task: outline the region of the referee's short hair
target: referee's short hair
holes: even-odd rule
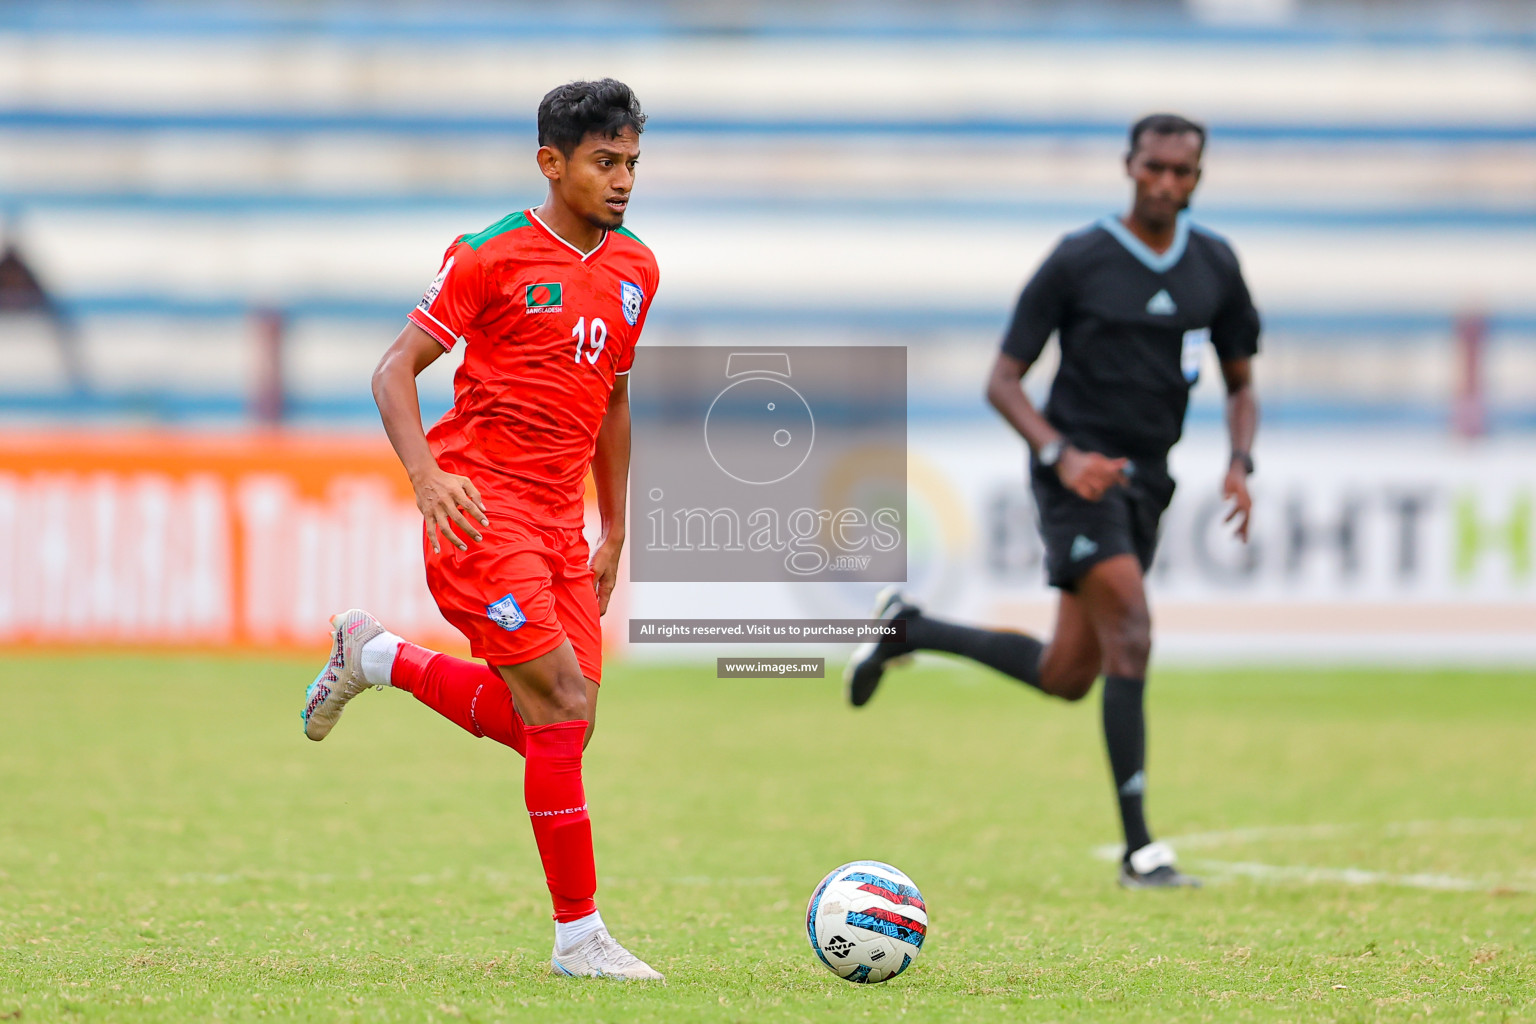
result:
[[[1142,118],[1131,126],[1129,134],[1129,155],[1133,155],[1137,150],[1141,137],[1148,133],[1159,135],[1180,135],[1192,133],[1199,137],[1202,152],[1206,139],[1206,130],[1204,126],[1180,115],[1168,113],[1155,113]]]

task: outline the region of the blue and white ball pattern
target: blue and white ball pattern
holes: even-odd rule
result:
[[[838,976],[855,983],[875,983],[889,980],[906,970],[921,951],[927,932],[928,917],[921,893],[909,877],[892,866],[878,861],[858,861],[843,865],[828,874],[814,890],[807,909],[806,924],[810,944],[821,962]]]

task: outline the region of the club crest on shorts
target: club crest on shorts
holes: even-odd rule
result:
[[[623,314],[630,327],[636,325],[640,314],[644,298],[642,290],[636,285],[624,280],[621,284],[621,299]]]
[[[502,628],[508,631],[515,631],[527,622],[526,616],[516,601],[513,595],[509,593],[502,598],[486,606],[486,611],[489,618]]]

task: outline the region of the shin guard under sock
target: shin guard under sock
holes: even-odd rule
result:
[[[982,629],[955,624],[916,614],[906,618],[906,646],[917,649],[938,651],[962,656],[992,668],[1036,688],[1040,688],[1040,663],[1044,647],[1038,640],[1025,634],[1011,631]]]
[[[588,721],[570,721],[526,728],[525,799],[553,903],[555,921],[564,923],[585,917],[595,910],[596,881],[591,829],[580,768]]]
[[[402,642],[397,651],[391,674],[392,685],[411,691],[420,701],[472,734],[489,738],[525,755],[525,724],[516,710],[505,682],[495,670],[481,663],[467,661]]]
[[[1145,764],[1144,679],[1109,676],[1104,683],[1102,711],[1105,739],[1117,795],[1128,854],[1152,842],[1142,811],[1146,780]]]

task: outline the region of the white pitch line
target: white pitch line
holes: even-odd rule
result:
[[[1199,849],[1270,840],[1286,841],[1336,838],[1365,826],[1344,824],[1319,824],[1299,826],[1259,826],[1190,834],[1165,840],[1168,845],[1180,850]],[[1093,849],[1094,856],[1101,860],[1119,861],[1125,847],[1117,844],[1102,844]]]
[[[1226,877],[1240,876],[1263,880],[1310,882],[1334,882],[1352,885],[1383,885],[1448,891],[1480,891],[1498,887],[1498,881],[1482,881],[1438,874],[1421,874],[1400,875],[1355,868],[1334,868],[1303,866],[1284,866],[1253,862],[1234,862],[1214,860],[1191,861],[1192,867]]]
[[[1187,850],[1270,840],[1286,841],[1332,839],[1354,832],[1374,828],[1389,836],[1451,834],[1517,833],[1536,826],[1532,819],[1466,819],[1418,820],[1371,825],[1363,823],[1332,823],[1286,826],[1258,826],[1194,833],[1166,840],[1170,845]],[[1093,848],[1094,856],[1103,860],[1118,861],[1123,851],[1123,845],[1105,844]]]
[[[1286,826],[1261,826],[1191,834],[1166,840],[1175,850],[1193,850],[1268,841],[1328,840],[1373,829],[1386,836],[1419,836],[1441,834],[1519,833],[1536,825],[1536,821],[1525,819],[1449,819],[1399,822],[1371,825],[1363,823]],[[1446,891],[1478,891],[1496,888],[1532,892],[1532,886],[1493,879],[1478,880],[1433,873],[1396,874],[1357,868],[1336,868],[1202,859],[1190,862],[1190,866],[1214,873],[1219,877],[1248,877],[1261,880],[1340,883],[1354,885],[1387,885]],[[1093,855],[1100,860],[1119,861],[1125,848],[1114,843],[1094,847]]]

